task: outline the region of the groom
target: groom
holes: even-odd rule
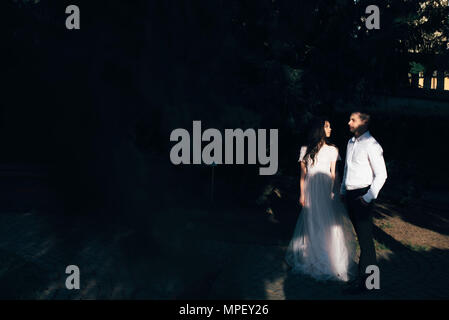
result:
[[[348,141],[347,148],[345,166],[340,193],[346,204],[349,216],[356,232],[360,248],[359,274],[354,286],[346,290],[347,293],[360,293],[368,290],[365,284],[367,276],[366,271],[367,266],[372,265],[377,265],[375,248],[373,238],[373,231],[372,212],[373,202],[377,197],[387,177],[387,173],[382,148],[368,130],[368,126],[370,121],[370,115],[364,112],[356,111],[351,114],[348,124],[349,130],[355,135]]]

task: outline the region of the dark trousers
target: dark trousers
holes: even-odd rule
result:
[[[372,208],[373,206],[372,201],[367,207],[361,204],[359,197],[364,195],[369,189],[369,187],[359,189],[346,191],[346,203],[349,216],[356,232],[360,248],[359,273],[359,279],[363,281],[368,276],[365,272],[368,265],[377,265],[375,248],[374,246],[373,235]]]

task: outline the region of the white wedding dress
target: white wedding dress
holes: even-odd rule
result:
[[[307,165],[307,171],[304,183],[305,204],[297,221],[293,237],[288,246],[285,258],[286,262],[292,267],[291,272],[307,274],[318,280],[334,280],[347,281],[355,275],[356,265],[354,261],[355,249],[355,237],[352,225],[337,192],[333,195],[333,184],[330,173],[331,162],[340,160],[337,148],[325,144],[315,156],[315,165],[309,159]],[[301,147],[299,161],[303,160],[307,147]]]

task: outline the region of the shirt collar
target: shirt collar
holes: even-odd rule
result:
[[[370,133],[368,129],[366,132],[357,138],[356,139],[354,135],[351,139],[351,143],[352,142],[354,143],[357,139],[357,141],[361,141],[369,137],[370,137]]]

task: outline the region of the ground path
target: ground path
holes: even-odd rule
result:
[[[381,290],[368,295],[354,296],[342,295],[342,285],[334,282],[319,283],[305,276],[294,275],[289,272],[283,260],[291,229],[253,215],[245,215],[240,212],[227,213],[204,210],[186,212],[182,215],[175,209],[165,212],[153,226],[157,241],[151,244],[124,227],[112,230],[81,220],[75,220],[70,223],[56,215],[35,211],[20,213],[0,213],[0,298],[53,299],[172,299],[176,298],[237,299],[449,299],[449,236],[442,231],[438,232],[414,225],[388,211],[389,203],[380,203],[376,220],[376,243],[381,273]],[[70,291],[65,288],[65,267],[70,264],[76,264],[82,272],[82,288],[78,291]],[[416,236],[408,238],[404,230],[409,230]]]

